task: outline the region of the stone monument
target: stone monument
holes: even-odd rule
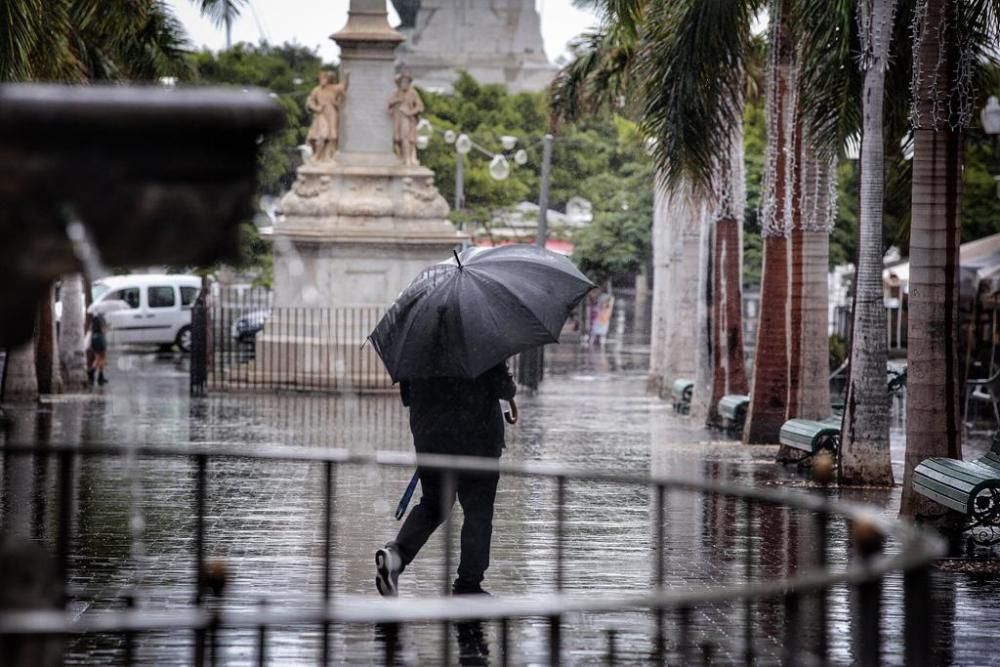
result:
[[[533,0],[391,0],[401,19],[399,29],[408,39],[399,49],[400,68],[411,72],[417,84],[427,89],[450,90],[459,70],[468,71],[479,83],[503,83],[513,92],[544,90],[559,70],[546,59],[541,32],[541,21]]]
[[[315,153],[298,169],[296,182],[281,200],[272,234],[275,252],[273,313],[257,341],[256,372],[273,377],[289,374],[289,383],[363,390],[388,386],[388,375],[372,379],[372,368],[382,368],[370,348],[358,349],[376,322],[372,321],[426,265],[449,258],[452,250],[467,240],[448,220],[449,206],[433,184],[433,172],[419,164],[416,153],[416,125],[424,105],[406,75],[396,76],[393,51],[405,38],[389,26],[384,0],[351,0],[346,27],[332,36],[341,49],[342,84],[325,72],[308,100],[315,119],[308,136]],[[368,314],[330,319],[301,317],[293,323],[290,309],[330,308]],[[282,359],[281,368],[267,360]]]

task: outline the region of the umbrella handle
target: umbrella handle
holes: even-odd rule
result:
[[[507,422],[512,425],[517,423],[518,419],[518,409],[516,404],[513,399],[508,401],[510,410],[504,411],[504,417]]]

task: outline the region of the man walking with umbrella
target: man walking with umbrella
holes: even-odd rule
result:
[[[499,400],[512,401],[516,390],[504,360],[521,351],[556,341],[568,314],[594,285],[566,258],[535,246],[512,245],[484,250],[471,248],[447,262],[427,267],[397,298],[368,338],[394,381],[400,382],[401,398],[410,408],[410,424],[417,453],[498,458],[504,445],[504,429]],[[452,591],[456,594],[483,594],[482,583],[488,564],[498,472],[448,472],[423,466],[417,468],[423,495],[394,540],[376,551],[376,586],[381,595],[396,596],[398,576],[451,511],[456,495],[466,516],[462,529],[460,566]],[[512,424],[516,419],[516,408],[511,401]]]
[[[489,562],[494,504],[499,476],[498,472],[457,473],[449,485],[443,471],[418,467],[422,496],[403,524],[395,540],[376,552],[376,587],[382,595],[396,595],[398,575],[411,561],[451,510],[456,496],[463,509],[464,519],[461,534],[461,553],[458,576],[453,585],[453,594],[483,594],[481,585]],[[500,363],[473,380],[441,377],[400,382],[402,403],[410,408],[410,425],[416,451],[420,454],[474,456],[498,459],[504,446],[504,426],[499,400],[512,401],[517,390],[505,363]]]

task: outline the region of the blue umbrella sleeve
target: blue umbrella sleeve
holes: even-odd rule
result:
[[[414,492],[419,479],[419,472],[415,471],[397,506],[394,517],[395,516],[396,521],[401,520],[407,509]]]

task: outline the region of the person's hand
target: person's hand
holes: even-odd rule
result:
[[[504,418],[507,422],[512,425],[517,423],[518,419],[518,409],[515,402],[512,398],[509,402],[508,400],[510,410],[504,411]]]

